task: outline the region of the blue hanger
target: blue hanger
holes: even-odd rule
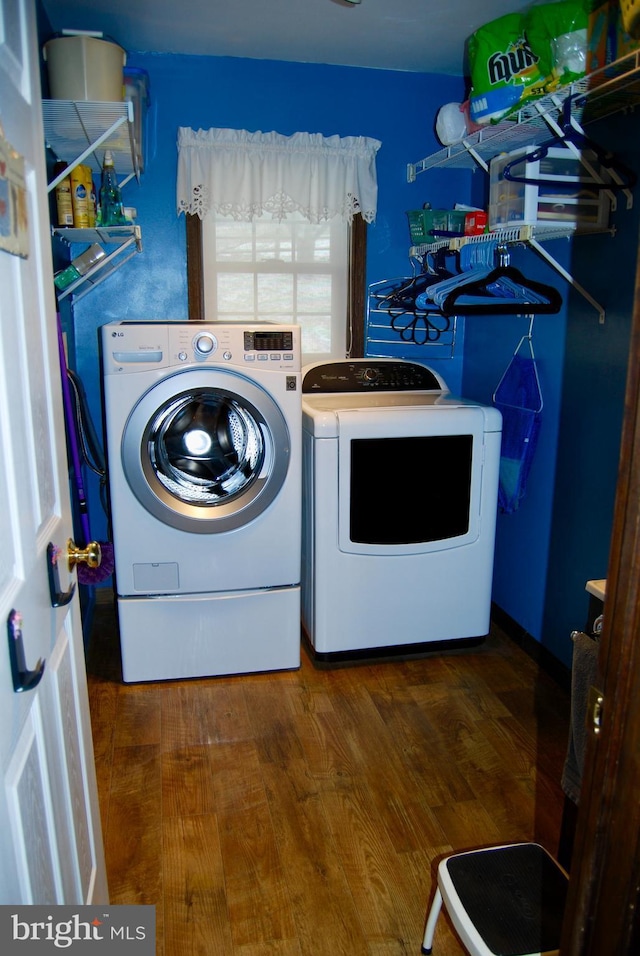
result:
[[[600,183],[596,181],[587,183],[590,190],[629,190],[635,186],[637,179],[635,172],[614,157],[612,153],[605,150],[574,126],[571,117],[572,101],[580,94],[576,94],[565,99],[559,124],[562,131],[561,135],[548,140],[541,144],[532,152],[516,158],[506,164],[502,172],[503,178],[508,181],[540,186],[549,184],[550,178],[543,179],[514,174],[512,169],[524,163],[529,164],[546,158],[549,149],[563,143],[570,143],[584,151],[592,151],[599,163],[611,173],[612,181]]]
[[[416,306],[421,309],[429,309],[433,302],[443,310],[443,304],[448,294],[457,287],[467,283],[473,278],[477,279],[489,274],[494,267],[498,244],[497,240],[490,240],[479,243],[470,243],[462,247],[460,251],[460,273],[456,275],[430,285],[416,300]]]

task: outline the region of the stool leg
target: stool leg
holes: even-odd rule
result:
[[[442,906],[442,895],[438,886],[436,891],[430,911],[427,919],[421,952],[427,956],[432,953],[432,946],[436,925]]]

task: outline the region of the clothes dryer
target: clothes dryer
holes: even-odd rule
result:
[[[301,407],[299,327],[286,325],[156,321],[108,323],[101,330],[108,460],[118,614],[124,680],[134,682],[297,668],[300,662]]]
[[[497,409],[451,396],[443,380],[432,370],[418,363],[388,359],[363,359],[311,365],[303,369],[303,497],[302,610],[304,628],[318,659],[360,656],[385,648],[401,648],[484,637],[489,629],[502,418]]]

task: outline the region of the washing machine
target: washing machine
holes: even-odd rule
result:
[[[298,668],[300,663],[301,437],[300,332],[296,325],[126,321],[103,325],[101,332],[109,485],[113,535],[117,605],[124,681],[137,682]]]
[[[396,654],[406,649],[482,639],[489,631],[501,437],[501,414],[494,408],[452,397],[442,377],[421,363],[379,358],[315,364],[302,369],[303,462],[302,620],[312,651],[319,660],[363,656],[393,648]]]

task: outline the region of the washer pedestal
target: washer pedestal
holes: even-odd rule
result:
[[[291,587],[239,592],[143,598],[118,598],[118,605],[123,675],[124,682],[139,682],[299,668],[300,664],[300,587]]]

